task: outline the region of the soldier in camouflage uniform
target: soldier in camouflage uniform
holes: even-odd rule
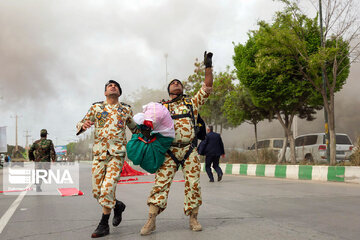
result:
[[[83,132],[94,124],[95,128],[93,150],[92,179],[93,195],[102,207],[103,213],[101,221],[91,237],[94,238],[101,237],[109,234],[109,226],[108,221],[112,208],[114,211],[113,226],[118,226],[122,218],[122,213],[125,209],[125,204],[115,198],[116,187],[119,180],[126,152],[126,136],[125,131],[127,126],[133,133],[137,132],[137,127],[132,118],[133,114],[130,106],[124,103],[117,101],[122,92],[120,84],[113,80],[109,80],[105,86],[105,91],[106,101],[102,102],[97,102],[92,105],[86,115],[77,125],[78,132],[77,135]]]
[[[33,143],[29,151],[29,159],[33,161],[35,161],[35,170],[41,169],[42,170],[49,170],[50,168],[50,161],[54,162],[55,160],[55,151],[53,143],[50,139],[47,139],[47,134],[48,134],[46,129],[42,129],[40,132],[40,137],[42,138],[38,140]],[[36,186],[36,191],[38,192],[42,192],[41,188],[42,180],[40,177],[40,181]]]
[[[194,115],[196,124],[199,108],[203,105],[210,94],[212,87],[213,80],[212,69],[212,53],[204,53],[205,74],[205,79],[203,87],[191,98],[183,96],[183,84],[177,79],[172,80],[168,86],[168,92],[171,100],[165,103],[167,106],[174,120],[175,134],[174,142],[165,156],[165,160],[163,164],[156,173],[155,178],[155,183],[146,202],[149,206],[149,216],[148,220],[141,230],[141,235],[147,235],[152,233],[155,229],[156,216],[167,208],[167,200],[171,184],[180,164],[181,164],[185,182],[184,212],[186,216],[190,216],[190,229],[194,231],[201,231],[202,227],[197,220],[197,216],[199,207],[202,203],[200,183],[200,175],[201,167],[199,158],[194,141],[195,137],[195,126],[190,113],[189,105],[192,105],[193,117]]]

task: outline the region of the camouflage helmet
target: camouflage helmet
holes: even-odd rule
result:
[[[42,129],[40,132],[40,135],[47,135],[48,133],[46,129]]]
[[[183,89],[184,87],[181,81],[177,79],[173,79],[173,81],[172,79],[168,85],[167,89],[169,96],[170,94],[170,85],[173,83],[171,82],[178,81],[182,87]]]
[[[105,92],[106,90],[106,89],[109,84],[113,83],[118,87],[120,95],[122,94],[122,90],[119,83],[117,81],[113,80],[109,80],[105,85]]]

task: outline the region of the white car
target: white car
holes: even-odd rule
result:
[[[325,133],[314,133],[312,134],[300,135],[295,138],[295,153],[297,162],[304,160],[306,160],[317,163],[327,163],[326,152],[326,144]],[[336,159],[338,162],[341,161],[348,160],[351,154],[354,147],[348,135],[346,134],[336,133]],[[290,149],[291,148],[287,147],[285,157],[286,161],[290,161]]]

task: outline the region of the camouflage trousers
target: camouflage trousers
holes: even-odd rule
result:
[[[101,206],[106,207],[112,209],[115,205],[115,199],[116,187],[119,180],[124,160],[124,156],[113,156],[108,154],[105,160],[93,159],[92,168],[92,181],[93,195],[97,200]]]
[[[201,167],[198,154],[195,148],[190,155],[185,161],[184,166],[182,170],[185,181],[184,202],[184,212],[186,215],[190,215],[193,209],[200,206],[202,203],[200,181],[200,173]],[[177,166],[173,159],[166,153],[164,163],[157,171],[155,177],[155,183],[151,191],[147,201],[147,205],[152,204],[160,208],[160,212],[165,210],[167,206],[167,201],[170,188],[175,175],[177,171]],[[177,158],[181,161],[188,150],[190,146],[183,148],[172,147],[170,149]]]

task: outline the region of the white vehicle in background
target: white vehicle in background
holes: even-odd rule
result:
[[[275,157],[277,155],[282,148],[284,140],[284,138],[271,138],[267,139],[264,139],[257,142],[258,151],[259,150],[265,149],[267,150],[271,150],[275,153]],[[252,146],[248,148],[248,150],[255,151],[255,144],[254,142]]]
[[[295,138],[295,150],[296,162],[300,161],[305,160],[316,163],[327,163],[326,150],[326,144],[325,133],[315,133],[311,134],[301,135]],[[341,161],[349,160],[349,158],[352,153],[353,147],[354,147],[348,135],[346,134],[336,133],[336,161],[340,162]],[[288,163],[290,160],[290,150],[289,145],[286,150],[285,158]]]

